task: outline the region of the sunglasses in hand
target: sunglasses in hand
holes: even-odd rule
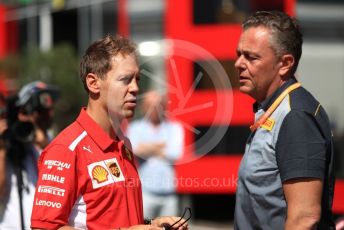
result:
[[[173,227],[177,225],[180,221],[181,223],[177,226],[183,226],[187,221],[191,219],[192,215],[191,208],[187,207],[184,210],[183,214],[182,215],[179,220],[178,220],[174,223],[171,225],[167,224],[163,224],[163,226],[164,230],[169,230],[173,229]],[[182,223],[181,221],[184,219],[185,219]],[[188,217],[186,217],[187,215],[188,212]]]

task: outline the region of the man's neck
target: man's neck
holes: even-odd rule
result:
[[[273,93],[281,87],[289,78],[278,78],[280,79],[275,79],[277,80],[271,83],[268,89],[269,90],[267,90],[265,95],[260,98],[256,98],[257,102],[261,103],[268,98],[273,95]]]
[[[86,109],[87,114],[107,133],[112,139],[116,139],[116,135],[114,130],[116,130],[120,127],[114,127],[114,122],[111,122],[111,120],[110,116],[106,110],[102,107],[96,106],[91,103],[89,103]],[[121,123],[118,121],[117,120],[116,123]]]

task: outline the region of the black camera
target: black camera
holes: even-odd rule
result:
[[[11,96],[6,99],[6,108],[2,108],[2,109],[6,115],[7,124],[7,128],[1,136],[6,148],[7,154],[8,159],[15,165],[21,164],[24,158],[29,147],[28,143],[32,143],[35,137],[35,131],[34,126],[32,122],[23,122],[18,120],[18,116],[19,108],[15,105],[18,98],[17,96]]]
[[[6,115],[7,123],[8,128],[2,136],[7,144],[8,156],[15,161],[20,161],[25,155],[26,151],[33,151],[26,149],[33,146],[29,144],[34,142],[35,136],[35,126],[36,126],[46,131],[50,126],[52,119],[49,112],[52,108],[59,95],[59,91],[56,87],[48,85],[40,81],[34,81],[22,87],[17,95],[6,98],[6,109],[4,109],[3,114]],[[32,122],[19,120],[19,115],[32,115],[35,111],[39,114],[35,117],[35,125],[34,124]]]

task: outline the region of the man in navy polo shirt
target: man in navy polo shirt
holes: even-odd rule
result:
[[[238,184],[236,196],[235,221],[235,229],[249,230],[254,229],[334,229],[334,225],[331,210],[334,190],[332,136],[328,118],[323,108],[315,98],[301,86],[294,76],[302,51],[302,35],[295,20],[282,12],[267,12],[263,11],[255,13],[243,22],[243,31],[237,49],[238,58],[235,64],[239,74],[240,84],[240,91],[249,95],[255,99],[255,123],[250,127],[252,132],[247,142],[245,153],[240,166]]]

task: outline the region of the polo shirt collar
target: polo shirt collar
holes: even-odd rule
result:
[[[279,95],[283,93],[283,91],[291,85],[297,82],[298,81],[294,78],[296,77],[293,77],[289,79],[280,87],[269,97],[266,99],[261,103],[255,102],[253,106],[253,109],[255,113],[259,110],[262,109],[265,111],[268,110],[268,109],[277,98]]]
[[[93,140],[103,151],[105,150],[114,143],[114,140],[110,138],[108,134],[87,114],[86,109],[87,108],[82,108],[80,113],[77,119],[77,121],[87,133]]]

